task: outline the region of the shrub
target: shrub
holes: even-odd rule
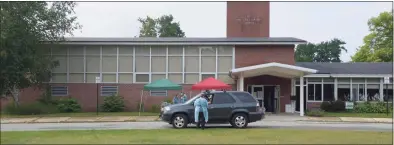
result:
[[[385,107],[387,107],[385,103],[384,102],[380,102],[376,103],[364,102],[366,103],[360,103],[355,106],[354,112],[361,113],[386,113],[387,108]],[[392,104],[388,104],[390,105],[389,108],[389,112],[393,111],[392,110]]]
[[[307,110],[306,113],[307,116],[320,117],[324,116],[324,112],[326,112],[324,110],[317,108],[319,109],[315,109]]]
[[[166,99],[162,102],[166,102],[170,104],[172,103],[172,99],[168,98]]]
[[[53,100],[51,89],[51,87],[50,86],[46,86],[45,89],[46,90],[42,93],[37,101],[38,101],[43,104],[48,104],[48,105],[52,104],[55,105],[57,104],[57,100]]]
[[[124,106],[124,101],[123,97],[116,95],[112,95],[114,96],[109,96],[104,98],[104,102],[101,106],[102,111],[107,112],[119,112],[124,111],[125,105]]]
[[[6,112],[4,113],[15,115],[34,115],[43,114],[58,113],[57,108],[55,105],[49,104],[44,104],[39,102],[36,102],[32,103],[21,104],[17,107],[13,104],[11,104],[7,105],[4,111]]]
[[[320,108],[325,111],[330,112],[341,112],[346,111],[345,104],[345,102],[340,100],[336,100],[338,101],[325,101],[321,104]]]
[[[161,109],[159,105],[152,105],[151,108],[150,112],[156,113],[160,113]]]
[[[64,98],[66,99],[62,99],[58,100],[57,104],[57,108],[60,112],[64,113],[73,112],[77,112],[81,111],[81,107],[80,104],[78,104],[77,100],[73,98]]]

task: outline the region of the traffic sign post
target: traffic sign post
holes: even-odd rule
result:
[[[96,105],[96,115],[98,115],[99,109],[99,102],[98,97],[99,99],[98,95],[99,97],[99,89],[97,88],[99,88],[98,84],[101,82],[101,78],[99,77],[97,77],[95,78],[96,82],[95,80],[96,86],[96,95],[97,93],[96,98],[96,102],[97,100]]]
[[[384,84],[386,84],[386,98],[385,96],[386,100],[386,113],[388,117],[389,113],[389,102],[388,104],[389,100],[388,93],[389,89],[388,91],[388,86],[390,82],[390,78],[388,77],[384,77]]]

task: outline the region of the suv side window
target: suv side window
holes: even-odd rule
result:
[[[256,102],[256,101],[252,95],[248,93],[244,92],[233,92],[232,94],[242,102],[245,103],[251,103]]]
[[[226,93],[215,93],[213,96],[212,104],[228,104],[237,102],[233,99],[233,97]]]

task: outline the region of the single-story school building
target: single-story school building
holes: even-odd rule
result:
[[[321,102],[334,100],[357,101],[382,101],[388,98],[392,101],[393,91],[393,63],[330,63],[296,62],[294,58],[296,44],[307,44],[306,40],[290,37],[269,37],[269,2],[227,2],[227,37],[219,38],[129,38],[77,37],[67,38],[65,42],[55,46],[51,46],[48,55],[52,55],[60,64],[53,72],[51,83],[53,96],[58,97],[70,96],[76,98],[82,106],[83,111],[96,111],[97,99],[101,104],[103,97],[116,93],[124,97],[127,110],[137,110],[143,85],[159,79],[166,78],[176,83],[182,84],[183,90],[189,97],[200,93],[192,90],[190,86],[208,77],[214,77],[233,86],[233,90],[247,91],[254,95],[265,107],[267,112],[285,112],[291,103],[290,96],[296,96],[295,110],[303,116],[306,109],[320,106]],[[163,91],[144,92],[147,97],[144,106],[147,110],[153,105],[160,105],[162,101],[172,97],[180,91]],[[43,92],[29,88],[21,91],[20,96],[20,102],[35,101]],[[384,84],[384,77],[389,77],[389,85]],[[96,77],[100,77],[101,81],[97,86],[95,82]],[[2,104],[9,103],[3,99]],[[387,90],[389,96],[385,96]]]

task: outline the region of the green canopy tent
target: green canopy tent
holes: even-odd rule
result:
[[[139,111],[139,115],[140,115],[142,104],[143,96],[144,91],[167,90],[182,90],[182,86],[171,81],[167,79],[162,79],[155,81],[150,83],[150,84],[145,85],[141,93],[141,97]]]

